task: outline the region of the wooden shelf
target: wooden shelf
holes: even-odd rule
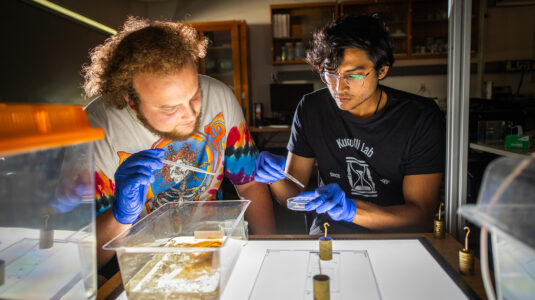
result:
[[[395,43],[394,50],[396,59],[418,59],[441,58],[446,57],[448,53],[413,53],[414,47],[423,43],[427,38],[432,38],[434,43],[440,48],[441,43],[447,42],[448,19],[443,17],[448,7],[443,0],[360,0],[356,1],[336,1],[328,2],[283,4],[271,5],[271,15],[281,13],[290,14],[291,37],[283,38],[272,38],[272,65],[305,64],[305,60],[279,61],[276,57],[281,57],[281,48],[285,42],[302,41],[308,46],[311,36],[299,36],[308,31],[301,28],[306,25],[302,20],[311,21],[325,25],[328,20],[320,20],[324,15],[317,13],[322,9],[333,9],[332,18],[335,18],[342,14],[365,13],[369,14],[376,13],[382,14],[387,25],[392,30],[391,37]],[[472,6],[473,12],[472,24],[473,40],[477,40],[477,27],[479,0],[475,0]],[[443,31],[443,35],[427,34],[430,29],[434,33]],[[396,37],[396,31],[405,33]],[[297,28],[297,34],[292,30]],[[477,48],[472,45],[473,49]]]
[[[432,58],[440,58],[447,57],[447,53],[412,53],[411,56],[411,58],[427,58],[425,59]]]
[[[287,33],[289,28],[289,37],[272,37],[271,42],[272,56],[272,65],[301,64],[307,63],[304,59],[285,61],[277,60],[277,57],[283,57],[282,52],[282,48],[286,42],[303,42],[304,46],[307,47],[312,38],[312,32],[323,26],[338,16],[338,6],[335,0],[330,2],[302,3],[282,4],[270,5],[272,23],[273,23],[273,15],[284,14],[289,15],[289,24],[285,21],[282,23],[286,29],[282,31]],[[279,27],[271,23],[272,36]]]
[[[274,41],[289,41],[302,40],[302,37],[280,37],[276,38],[273,38]]]
[[[430,20],[423,19],[419,20],[413,20],[413,23],[423,23],[427,24],[432,23],[438,23],[436,24],[443,23],[447,23],[448,21],[448,19],[438,20]],[[444,24],[439,24],[442,25]]]
[[[207,49],[210,50],[232,50],[232,46],[230,45],[226,46],[208,46]]]
[[[490,153],[502,156],[515,157],[523,157],[530,156],[534,151],[535,153],[535,149],[525,150],[527,151],[519,150],[506,150],[504,146],[502,145],[489,145],[478,143],[470,143],[470,148],[472,149]]]
[[[224,72],[212,73],[208,73],[205,75],[212,77],[232,77],[234,76],[234,72],[232,71],[226,71]]]
[[[256,133],[273,132],[290,132],[291,130],[291,126],[287,125],[289,126],[272,126],[254,127],[250,126],[249,128],[250,132]]]
[[[296,60],[280,61],[274,60],[273,59],[272,64],[276,65],[280,65],[297,64],[305,64],[306,62],[306,60],[304,59],[300,59]]]

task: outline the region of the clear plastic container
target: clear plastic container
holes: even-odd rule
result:
[[[307,198],[297,197],[287,198],[287,208],[296,211],[306,211],[305,207],[307,203],[311,201],[312,199],[308,197]]]
[[[93,155],[93,141],[104,137],[104,131],[91,128],[83,109],[79,106],[0,104],[0,213],[0,279],[0,299],[94,299],[96,295],[96,254]]]
[[[535,157],[509,157],[496,159],[486,169],[479,195],[477,205],[463,205],[458,212],[472,222],[487,229],[491,234],[493,249],[493,254],[496,288],[498,299],[535,299]]]
[[[250,200],[226,200],[222,201],[171,202],[164,205],[106,244],[103,249],[116,250],[123,282],[129,299],[219,299],[243,246],[247,240],[247,229],[243,218],[245,210],[249,204]]]

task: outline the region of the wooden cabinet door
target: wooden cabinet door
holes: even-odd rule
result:
[[[221,21],[217,22],[202,22],[186,23],[197,29],[200,34],[208,38],[209,42],[205,58],[199,60],[198,65],[199,73],[212,77],[224,83],[232,89],[239,103],[242,106],[247,123],[249,123],[249,102],[248,79],[248,69],[247,32],[246,23],[243,21]]]

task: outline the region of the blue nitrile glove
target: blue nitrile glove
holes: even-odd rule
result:
[[[116,199],[112,207],[113,215],[118,222],[124,224],[131,224],[136,221],[143,208],[149,185],[155,180],[154,172],[162,168],[163,164],[160,160],[163,156],[165,151],[162,149],[150,149],[135,153],[124,161],[119,167],[115,173]]]
[[[280,180],[286,177],[283,173],[286,162],[285,158],[282,156],[276,155],[266,151],[262,151],[256,160],[255,165],[255,179],[257,182],[268,183],[272,183]]]
[[[339,185],[335,183],[332,183],[321,187],[312,192],[306,192],[302,193],[297,197],[308,197],[312,200],[305,205],[305,209],[308,211],[314,210],[319,214],[327,212],[332,219],[336,221],[341,221],[352,222],[356,215],[357,209],[355,201],[345,196],[345,192],[341,189]]]

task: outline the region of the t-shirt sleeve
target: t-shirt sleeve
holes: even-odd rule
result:
[[[405,167],[405,175],[429,174],[432,173],[444,172],[445,164],[445,120],[438,108],[427,114],[419,123],[411,139]]]
[[[306,110],[304,106],[305,98],[303,98],[300,102],[294,114],[290,138],[287,146],[287,150],[292,153],[304,157],[311,158],[315,157],[313,150],[308,141],[305,130],[305,122],[312,118],[305,118]]]
[[[95,165],[94,169],[95,181],[95,196],[97,216],[109,208],[115,200],[114,170],[117,168],[117,164],[114,159],[114,154],[115,152],[110,142],[108,133],[104,139],[96,141],[94,148]],[[106,123],[102,118],[104,112],[96,110],[96,111],[86,109],[86,112],[91,125],[95,128],[104,128],[106,131]]]
[[[226,119],[226,125],[228,129],[224,163],[225,175],[234,185],[241,185],[250,182],[254,179],[255,161],[258,155],[258,151],[251,136],[243,115],[242,109],[234,95],[229,89],[225,96],[228,103],[227,108],[228,123]]]

